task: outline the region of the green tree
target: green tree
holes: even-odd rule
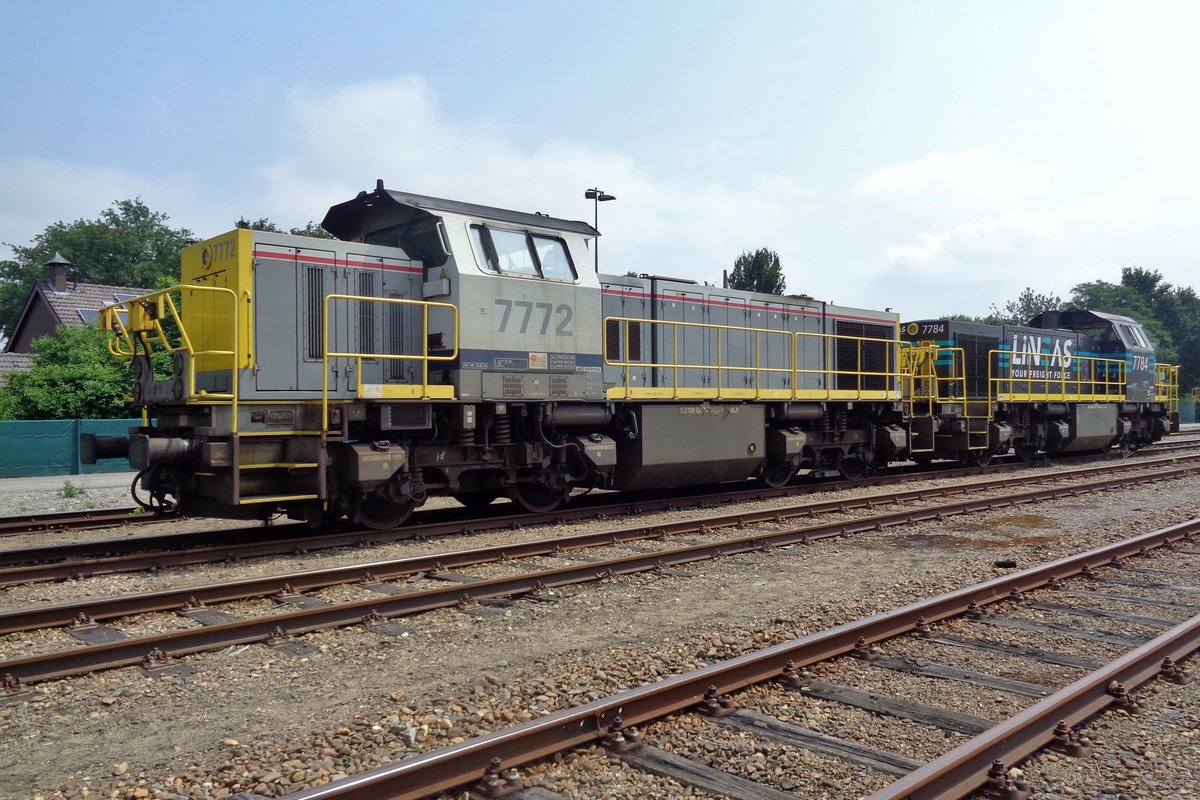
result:
[[[45,277],[44,263],[57,251],[72,263],[72,279],[85,282],[137,287],[152,287],[161,276],[179,276],[179,252],[193,237],[188,229],[168,227],[168,215],[150,210],[139,198],[116,201],[96,219],[52,223],[27,246],[8,245],[16,253],[13,260],[0,261],[0,329],[6,336],[12,333],[32,287],[37,280]]]
[[[1155,347],[1157,361],[1178,364],[1181,368],[1181,387],[1188,388],[1200,380],[1200,299],[1190,287],[1175,288],[1164,281],[1160,272],[1139,267],[1122,268],[1121,284],[1096,281],[1079,284],[1072,289],[1075,306],[1092,310],[1128,316],[1142,323]]]
[[[261,217],[253,222],[242,217],[234,225],[239,228],[280,233],[285,232],[267,217]],[[334,237],[314,222],[310,220],[305,226],[290,228],[287,232],[293,235],[306,236],[314,238],[333,239]]]
[[[782,294],[785,289],[785,279],[783,275],[778,254],[765,248],[760,248],[752,253],[745,252],[735,260],[734,268],[729,278],[729,288],[773,294]]]
[[[1036,316],[1047,310],[1058,310],[1063,308],[1063,302],[1061,298],[1052,294],[1044,294],[1036,293],[1031,287],[1026,287],[1015,300],[1008,301],[1002,308],[998,308],[994,303],[991,307],[991,314],[984,318],[987,322],[995,324],[1006,324],[1023,325]]]
[[[0,391],[0,419],[16,419],[124,418],[132,414],[125,397],[132,385],[127,363],[114,357],[106,350],[106,335],[96,327],[63,325],[58,328],[56,337],[40,337],[33,342],[33,363],[30,372],[9,373],[4,387]]]
[[[243,216],[238,219],[235,224],[235,228],[271,232],[282,233],[281,229],[274,223],[265,217],[261,217],[257,220],[252,222],[248,220]]]
[[[289,230],[291,234],[316,238],[329,239],[334,239],[335,237],[310,219],[304,227],[294,227]]]

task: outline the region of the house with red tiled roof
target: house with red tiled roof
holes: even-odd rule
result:
[[[149,289],[75,282],[68,279],[68,268],[72,265],[56,252],[45,264],[48,269],[47,278],[36,282],[29,295],[21,314],[0,356],[0,387],[8,372],[28,370],[31,364],[32,341],[43,336],[54,336],[60,325],[97,325],[98,312],[101,307],[149,293]]]

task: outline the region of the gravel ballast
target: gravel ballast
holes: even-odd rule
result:
[[[155,677],[131,668],[37,685],[31,702],[0,706],[0,791],[4,797],[226,797],[243,791],[279,795],[640,684],[1001,574],[994,562],[1011,558],[1021,567],[1196,517],[1200,504],[1200,479],[1190,476],[1170,482],[962,517],[764,553],[753,553],[564,590],[554,602],[520,601],[482,616],[449,609],[403,620],[408,634],[389,638],[356,626],[303,637],[315,650],[300,658],[259,645],[184,658],[182,674]],[[343,551],[135,575],[106,576],[82,582],[18,587],[0,593],[0,607],[8,608],[280,572],[307,566],[345,564],[547,535],[546,529],[491,533],[465,542],[408,542],[360,552]],[[613,796],[705,796],[631,770],[595,770],[595,782]],[[749,747],[738,751],[745,768],[766,759],[772,786],[795,785],[793,765],[816,756]],[[598,796],[571,782],[569,760],[609,762],[605,752],[591,750],[529,772],[566,796]],[[825,797],[853,796],[874,783],[845,783],[837,767],[813,767],[826,776]],[[42,649],[35,641],[10,637],[0,643],[5,658]],[[561,527],[571,533],[616,527],[610,520]],[[144,627],[178,625],[178,617],[157,615],[137,622]],[[880,737],[901,737],[900,730],[870,718]],[[1189,687],[1172,687],[1189,706],[1196,707]],[[934,748],[928,737],[916,737],[922,756]],[[1021,636],[993,627],[997,641]],[[1186,556],[1145,558],[1145,566]],[[798,699],[794,714],[816,706]],[[246,612],[260,613],[258,601],[247,601]],[[330,589],[327,597],[338,600],[346,590]],[[1182,752],[1170,761],[1190,764]],[[1063,781],[1046,768],[1048,780]]]

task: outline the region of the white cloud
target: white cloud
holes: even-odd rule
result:
[[[955,153],[931,153],[911,162],[883,167],[857,182],[851,190],[852,198],[881,201],[909,211],[952,210],[1007,202],[1044,191],[1049,184],[1050,170],[1044,167],[1028,167],[1017,162],[998,159],[985,150],[973,149]]]
[[[350,198],[382,177],[389,188],[592,221],[594,206],[583,198],[583,189],[597,185],[619,198],[599,208],[601,266],[605,272],[649,272],[717,283],[739,253],[764,246],[780,251],[792,290],[822,293],[821,281],[836,275],[799,275],[804,249],[812,246],[800,234],[817,204],[817,194],[791,176],[774,173],[750,174],[738,186],[715,183],[701,174],[667,177],[625,154],[565,138],[526,142],[503,121],[474,119],[448,111],[424,79],[411,76],[332,89],[296,88],[284,98],[279,131],[262,130],[258,135],[277,142],[278,158],[237,180],[228,180],[228,164],[221,164],[223,181],[200,180],[189,171],[155,177],[109,167],[92,167],[32,158],[0,159],[0,239],[24,244],[53,220],[93,217],[115,199],[141,195],[151,208],[169,213],[173,225],[188,227],[203,238],[225,231],[240,215],[268,217],[283,227],[321,220],[328,206]],[[199,162],[188,165],[203,175],[215,168]]]
[[[887,264],[923,272],[931,277],[950,267],[1012,261],[1036,257],[1054,242],[1056,224],[1053,219],[1020,210],[1014,210],[993,221],[961,224],[949,231],[934,233],[925,232],[918,235],[915,242],[885,247]]]
[[[1103,170],[1087,177],[1090,189],[1077,188],[1077,175],[1054,176],[1050,169],[997,158],[982,148],[932,154],[881,168],[839,194],[812,189],[799,174],[763,171],[720,182],[699,167],[690,174],[673,174],[622,151],[567,137],[530,141],[518,120],[479,119],[441,99],[421,77],[405,77],[327,89],[300,87],[285,95],[273,125],[256,132],[278,154],[272,162],[244,171],[195,159],[173,174],[149,175],[112,167],[71,164],[28,156],[0,157],[0,241],[25,243],[52,221],[94,216],[116,199],[141,195],[150,207],[171,214],[171,222],[206,237],[225,231],[239,215],[265,216],[286,227],[322,218],[327,208],[373,186],[377,177],[395,189],[592,221],[593,207],[581,194],[595,185],[619,197],[599,208],[601,266],[607,272],[649,272],[717,283],[739,253],[764,246],[779,251],[790,290],[861,307],[894,307],[907,317],[954,311],[978,313],[1015,296],[1025,285],[1065,295],[1080,280],[1118,280],[1120,265],[1136,263],[1162,269],[1172,283],[1190,284],[1197,261],[1179,243],[1191,241],[1197,202],[1176,184],[1163,185],[1161,172],[1114,177]]]
[[[34,156],[0,156],[0,243],[26,245],[53,222],[95,218],[115,201],[140,197],[152,210],[167,213],[171,227],[189,227],[198,232],[197,223],[216,222],[221,217],[211,208],[202,208],[195,177],[187,171],[158,176],[139,175],[116,167],[75,164]],[[0,258],[11,254],[9,248],[0,246]]]
[[[793,239],[797,215],[815,194],[787,176],[767,174],[748,177],[745,186],[710,184],[699,178],[670,179],[653,172],[626,155],[563,138],[525,144],[498,122],[461,119],[446,113],[429,85],[420,77],[406,77],[326,91],[304,88],[294,91],[286,103],[290,154],[258,171],[263,186],[259,205],[282,219],[319,219],[327,206],[373,186],[378,177],[390,188],[591,221],[594,207],[582,198],[584,188],[598,186],[619,198],[599,208],[602,268],[608,272],[650,272],[715,282],[741,251],[765,245],[783,251]]]

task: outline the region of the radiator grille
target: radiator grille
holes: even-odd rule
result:
[[[403,354],[403,327],[404,321],[403,304],[389,303],[387,307],[387,329],[386,333],[387,343],[386,354]],[[395,359],[387,359],[387,374],[389,380],[398,381],[403,379],[406,365],[405,360]],[[403,299],[403,294],[394,292],[388,292],[388,299]]]
[[[372,354],[376,352],[375,331],[375,317],[377,304],[369,301],[358,301],[358,328],[359,352],[366,354]],[[376,274],[369,272],[359,272],[358,277],[358,295],[366,297],[375,297]]]
[[[642,360],[641,347],[642,337],[641,332],[642,324],[615,320],[608,320],[605,327],[606,345],[605,353],[608,360],[618,362],[623,361],[636,362]],[[623,331],[628,331],[628,341],[626,351],[622,350]]]
[[[324,357],[323,338],[324,294],[324,268],[317,266],[308,266],[305,271],[306,291],[306,317],[308,322],[306,336],[306,358],[316,360]]]
[[[835,324],[835,333],[840,337],[854,337],[835,339],[834,356],[834,368],[837,372],[835,385],[838,390],[854,390],[859,388],[863,390],[882,391],[888,388],[890,378],[885,373],[894,371],[891,361],[891,338],[894,330],[888,326],[838,320]],[[858,373],[877,373],[868,375]]]
[[[966,378],[966,390],[969,397],[987,396],[988,390],[988,352],[999,348],[999,338],[959,333],[956,338],[956,345],[963,350],[963,373]]]

